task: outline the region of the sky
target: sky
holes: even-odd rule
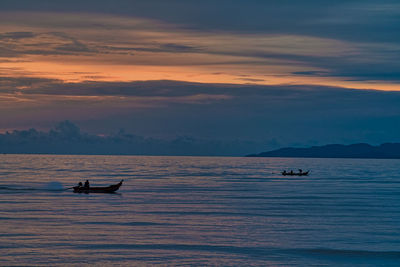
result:
[[[109,135],[121,129],[146,137],[169,138],[184,136],[212,140],[236,140],[260,142],[267,150],[284,146],[304,146],[331,143],[351,143],[364,142],[375,144],[400,141],[400,26],[400,2],[388,0],[337,1],[241,0],[197,1],[191,0],[101,1],[0,0],[0,132],[31,128],[45,130],[64,120],[69,120],[90,134]]]

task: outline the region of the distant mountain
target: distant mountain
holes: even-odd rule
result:
[[[359,144],[344,145],[338,144],[333,144],[322,146],[315,146],[308,148],[283,148],[258,154],[247,155],[247,157],[292,157],[315,158],[363,158],[386,159],[400,159],[400,143],[387,143],[375,146],[363,143]]]

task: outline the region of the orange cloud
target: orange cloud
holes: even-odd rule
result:
[[[307,58],[324,57],[333,58],[337,57],[356,56],[363,53],[360,47],[351,43],[330,39],[306,36],[288,35],[244,34],[205,32],[193,31],[182,29],[177,25],[168,24],[154,20],[91,14],[11,13],[1,12],[0,41],[3,48],[0,52],[0,76],[27,77],[41,77],[59,79],[67,82],[100,81],[176,80],[209,83],[228,83],[241,84],[250,83],[270,85],[281,84],[304,84],[338,86],[363,89],[400,90],[399,84],[393,82],[371,81],[349,81],[349,79],[332,75],[321,76],[297,75],[292,73],[304,71],[328,71],[323,66],[310,64]]]

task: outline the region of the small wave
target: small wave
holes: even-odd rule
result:
[[[305,249],[288,249],[272,247],[248,247],[234,246],[216,245],[194,244],[118,244],[100,243],[98,244],[80,244],[81,249],[94,249],[98,250],[114,248],[115,249],[153,250],[164,250],[187,251],[194,251],[215,252],[233,254],[241,254],[256,257],[264,257],[268,255],[278,254],[282,256],[296,255],[304,257],[320,257],[324,259],[332,258],[345,260],[353,258],[353,259],[366,260],[396,260],[400,259],[400,251],[379,251],[357,250],[323,249],[325,248]]]
[[[41,189],[45,190],[54,191],[61,191],[65,190],[65,189],[61,183],[56,181],[53,181],[48,183]]]
[[[316,248],[314,249],[298,249],[299,252],[303,252],[316,255],[333,256],[354,257],[360,257],[385,258],[396,258],[400,259],[400,251],[381,251],[359,250],[350,250],[334,249],[320,248]]]
[[[64,188],[64,186],[59,182],[51,182],[44,185],[45,186],[37,187],[23,187],[18,185],[4,186],[0,186],[0,191],[18,192],[19,191],[23,192],[24,191],[54,191],[59,192],[64,191],[69,189],[71,188]]]
[[[40,189],[34,188],[26,188],[9,186],[0,186],[0,190],[9,191],[35,191]]]
[[[216,252],[234,254],[260,255],[264,255],[273,252],[278,252],[278,249],[270,248],[246,247],[231,246],[217,245],[195,244],[119,244],[99,243],[97,244],[80,244],[79,247],[83,249],[93,249],[98,250],[107,249],[123,249],[146,250],[163,250],[186,251],[193,251]]]
[[[60,192],[68,190],[68,188],[64,189],[53,189],[35,188],[26,188],[8,187],[0,187],[0,191],[38,191],[56,192]]]
[[[81,224],[86,225],[86,224],[99,225],[108,225],[127,226],[172,226],[177,224],[165,223],[146,222],[137,222],[139,221],[132,222],[119,222],[103,221],[105,222],[99,221],[89,221],[87,222],[77,222],[77,224]]]

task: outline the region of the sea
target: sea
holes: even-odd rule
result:
[[[400,160],[353,159],[257,158],[231,157],[184,157],[37,155],[0,155],[0,266],[400,266]],[[73,193],[69,188],[86,179],[94,186],[106,186],[124,180],[122,187],[114,194]],[[281,176],[280,171],[310,170],[309,176]]]

